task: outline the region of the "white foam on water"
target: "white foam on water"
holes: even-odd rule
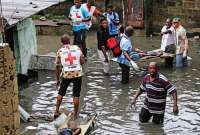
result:
[[[37,128],[38,127],[31,126],[27,126],[26,129],[29,130],[36,130]]]
[[[46,87],[51,86],[56,84],[56,81],[51,81],[44,83],[39,86],[41,86]]]

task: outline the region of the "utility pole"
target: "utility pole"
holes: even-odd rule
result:
[[[4,43],[3,42],[4,28],[3,19],[4,18],[0,17],[0,43]]]
[[[4,23],[3,19],[3,15],[2,6],[2,1],[0,0],[0,43],[3,43],[4,27],[3,21]]]

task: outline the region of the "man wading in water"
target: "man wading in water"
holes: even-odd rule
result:
[[[186,35],[186,31],[184,27],[181,25],[180,18],[174,18],[173,21],[173,25],[175,29],[176,39],[176,67],[179,68],[186,66],[187,66],[187,61],[188,45],[188,40]]]
[[[143,106],[139,115],[139,120],[143,123],[148,122],[153,115],[153,120],[152,118],[153,123],[158,124],[163,123],[165,109],[166,101],[166,97],[168,92],[171,96],[172,94],[174,104],[173,106],[173,110],[174,114],[178,114],[177,97],[177,92],[175,88],[176,87],[172,85],[165,76],[158,72],[158,68],[156,62],[151,62],[148,67],[149,74],[147,74],[144,78],[139,90],[136,93],[133,99],[132,104],[133,105],[137,104],[136,103],[137,98],[144,92],[147,94],[144,102],[144,106]]]
[[[102,63],[103,67],[104,75],[109,75],[110,67],[109,61],[110,59],[110,53],[107,46],[107,41],[109,37],[108,24],[107,20],[105,19],[107,18],[102,18],[100,21],[100,26],[98,30],[97,31],[97,40],[98,48],[97,46],[98,50],[98,55]]]
[[[59,116],[59,108],[63,98],[64,95],[65,97],[66,91],[70,83],[73,83],[73,94],[74,112],[74,118],[78,117],[77,116],[79,105],[79,100],[81,88],[82,80],[82,66],[80,65],[83,65],[85,61],[84,59],[84,55],[83,55],[81,50],[78,46],[74,45],[70,45],[70,37],[67,35],[63,35],[61,38],[62,45],[60,49],[58,50],[56,58],[56,72],[57,86],[61,85],[60,86],[57,99],[56,110],[54,116],[55,118]],[[60,81],[60,74],[61,76],[61,84]]]

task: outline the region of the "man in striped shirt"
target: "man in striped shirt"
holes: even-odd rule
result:
[[[147,74],[144,78],[139,90],[136,93],[133,99],[132,105],[135,105],[137,98],[144,92],[146,92],[146,97],[144,102],[144,106],[143,106],[139,115],[139,119],[142,123],[147,122],[149,121],[152,116],[153,116],[152,122],[156,124],[158,124],[163,123],[165,108],[166,102],[166,97],[168,92],[171,96],[172,94],[174,104],[173,106],[173,110],[174,114],[177,114],[178,112],[177,99],[177,92],[175,86],[172,85],[165,76],[158,72],[158,70],[156,62],[151,62],[148,67],[149,74]]]

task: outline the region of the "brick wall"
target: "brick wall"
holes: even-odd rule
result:
[[[154,0],[153,9],[153,24],[154,28],[157,27],[161,28],[160,27],[164,24],[166,18],[171,17],[171,18],[176,17],[180,17],[182,21],[182,24],[187,28],[191,28],[200,27],[200,0],[175,0],[177,1],[171,0],[165,0],[164,2],[162,1],[161,3],[156,0]]]
[[[15,63],[12,52],[8,46],[9,45],[3,46],[2,47],[0,43],[0,111],[0,135],[17,135],[19,134],[20,120],[20,116],[18,110],[18,90],[16,74],[15,67]]]

